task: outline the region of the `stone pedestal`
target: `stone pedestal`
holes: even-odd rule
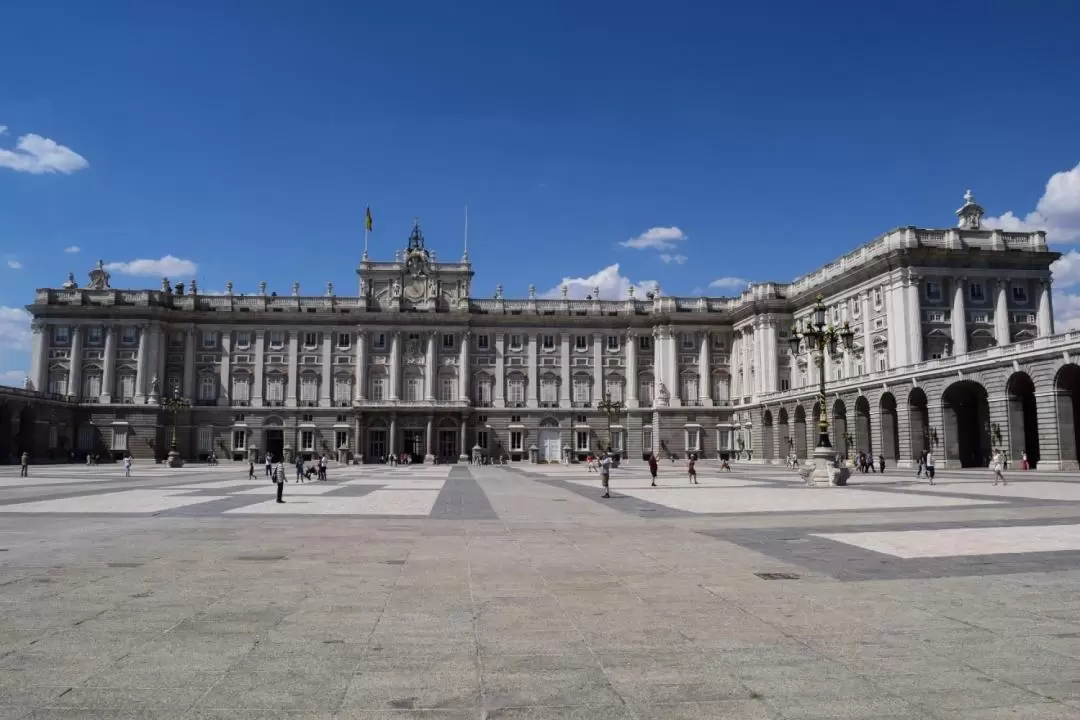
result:
[[[424,464],[435,464],[435,456],[429,453],[424,456]]]
[[[529,463],[534,464],[538,464],[538,446],[534,444],[528,448]]]
[[[819,447],[814,450],[813,459],[814,469],[806,478],[807,487],[823,487],[846,486],[850,473],[849,469],[835,467],[835,450],[830,447]]]
[[[171,468],[178,468],[183,466],[184,462],[178,451],[174,448],[167,453],[167,465]]]

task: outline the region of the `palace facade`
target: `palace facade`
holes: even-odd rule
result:
[[[116,289],[101,262],[81,288],[71,275],[61,288],[38,290],[32,305],[33,351],[26,391],[0,394],[0,458],[31,450],[37,456],[95,453],[163,459],[175,430],[179,452],[188,459],[329,454],[371,463],[389,454],[410,453],[417,460],[455,461],[475,455],[511,461],[566,461],[611,445],[631,461],[647,453],[739,457],[768,463],[813,452],[819,408],[818,373],[825,372],[834,447],[885,455],[890,464],[906,465],[921,448],[935,449],[942,465],[983,464],[992,447],[1006,447],[1015,458],[1025,451],[1043,467],[1077,467],[1080,336],[1054,334],[1050,265],[1060,255],[1048,249],[1045,233],[984,229],[983,211],[968,194],[954,228],[897,228],[792,283],[755,282],[735,297],[669,297],[655,290],[624,299],[549,297],[505,298],[501,284],[492,299],[473,298],[471,263],[438,261],[417,226],[393,260],[359,262],[357,296],[337,296],[331,283],[321,295],[267,293],[266,282],[253,294],[202,295],[196,285],[163,281],[158,289]],[[854,348],[827,355],[820,370],[805,348],[790,346],[790,327],[808,320],[820,295],[830,323],[854,330]],[[602,398],[622,408],[602,410]]]

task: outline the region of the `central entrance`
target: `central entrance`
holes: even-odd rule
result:
[[[538,441],[538,462],[556,463],[560,462],[560,447],[559,430],[556,428],[541,428],[539,432]]]
[[[377,429],[368,429],[368,442],[367,453],[364,461],[377,463],[382,462],[387,453],[387,431],[381,428]]]
[[[439,430],[438,439],[438,455],[440,463],[454,462],[458,456],[458,437],[457,430],[445,430]]]
[[[424,438],[424,431],[417,429],[402,429],[402,436],[403,440],[402,451],[407,454],[410,455],[414,463],[422,463],[425,455]]]
[[[270,453],[271,457],[274,462],[279,462],[283,460],[284,440],[284,434],[282,428],[273,428],[265,430],[265,452]]]

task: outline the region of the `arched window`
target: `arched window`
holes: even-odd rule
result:
[[[319,384],[319,377],[314,373],[306,373],[302,375],[300,382],[300,401],[303,406],[310,406],[316,403],[318,398]]]
[[[251,377],[247,372],[238,372],[233,375],[231,400],[233,405],[248,405],[250,401]]]
[[[552,374],[548,374],[541,379],[540,386],[540,402],[546,406],[552,406],[558,403],[558,377]]]
[[[507,380],[507,402],[510,407],[524,407],[526,402],[526,383],[525,376],[520,373],[512,373]]]
[[[447,372],[440,375],[439,382],[439,403],[450,403],[457,400],[457,379],[453,373]]]
[[[654,377],[650,374],[644,374],[639,376],[638,382],[639,386],[638,390],[639,404],[643,407],[649,407],[653,405],[654,399]]]
[[[492,400],[492,380],[490,376],[485,373],[480,373],[474,377],[474,389],[473,398],[474,404],[480,407],[487,407],[491,406]]]
[[[266,401],[272,406],[280,406],[284,404],[285,394],[286,379],[281,373],[272,373],[267,375],[266,382]]]
[[[625,383],[622,377],[618,375],[609,375],[605,380],[604,390],[613,402],[622,402],[624,399],[624,387]]]
[[[350,376],[346,374],[339,374],[334,377],[333,396],[333,401],[335,405],[340,406],[350,403],[352,398],[352,380]]]
[[[592,385],[592,379],[587,375],[575,375],[572,382],[572,399],[575,404],[579,405],[586,405],[591,403]]]
[[[217,397],[218,385],[218,379],[211,373],[203,373],[199,378],[198,400],[205,403],[215,401]]]

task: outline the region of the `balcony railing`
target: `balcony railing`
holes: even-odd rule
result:
[[[683,406],[688,407],[699,407],[703,406],[702,400],[698,399],[688,399],[682,401]]]
[[[571,408],[588,408],[592,407],[591,402],[578,400],[579,401],[571,401]]]
[[[557,408],[560,404],[556,401],[540,401],[539,406],[541,408]]]

